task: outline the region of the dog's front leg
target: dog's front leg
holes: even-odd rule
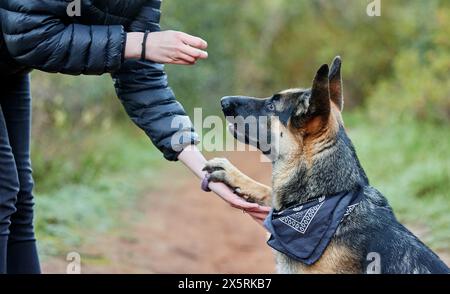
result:
[[[244,174],[233,165],[225,158],[216,158],[209,161],[203,169],[210,173],[210,181],[223,183],[234,189],[237,194],[248,201],[257,203],[262,205],[271,206],[271,196],[272,190],[271,188],[252,179]]]

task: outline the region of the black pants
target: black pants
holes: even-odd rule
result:
[[[33,222],[33,210],[34,204],[32,192],[33,188],[33,182],[30,155],[31,105],[30,83],[28,74],[3,78],[0,88],[0,273],[40,273],[40,269],[35,240]]]

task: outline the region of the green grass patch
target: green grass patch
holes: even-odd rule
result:
[[[118,214],[131,208],[137,203],[137,196],[141,194],[143,189],[153,184],[152,178],[156,177],[162,166],[163,159],[161,155],[151,144],[145,136],[130,128],[112,128],[108,130],[92,130],[71,143],[61,141],[60,144],[67,146],[56,153],[50,163],[37,162],[36,207],[36,232],[39,243],[40,252],[42,257],[64,253],[70,248],[76,249],[80,245],[93,238],[99,233],[109,231],[121,225],[117,218]],[[58,170],[60,166],[66,167]]]
[[[372,185],[382,192],[389,200],[401,222],[427,229],[423,240],[435,249],[450,249],[450,190],[450,127],[445,125],[439,125],[423,122],[411,121],[407,123],[379,123],[365,119],[363,114],[347,114],[345,118],[347,128],[362,164],[367,173]]]

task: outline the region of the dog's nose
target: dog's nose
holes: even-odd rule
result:
[[[221,105],[223,110],[229,109],[232,105],[232,97],[226,96],[228,97],[223,97],[221,100]]]

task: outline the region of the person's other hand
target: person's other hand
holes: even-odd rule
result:
[[[153,32],[148,34],[146,45],[146,59],[154,62],[166,64],[173,64],[190,65],[195,64],[198,59],[205,59],[208,57],[208,53],[204,50],[208,47],[207,42],[200,38],[181,32],[168,30],[170,31]],[[128,33],[125,54],[125,58],[139,58],[142,51],[143,33]]]

